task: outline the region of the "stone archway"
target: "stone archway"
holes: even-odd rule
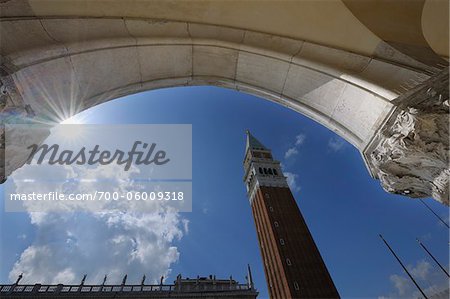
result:
[[[441,43],[423,33],[442,29],[442,24],[436,24],[424,17],[427,5],[435,9],[432,2],[418,1],[405,8],[419,13],[425,30],[405,41],[404,22],[416,25],[417,17],[399,20],[398,29],[386,37],[386,28],[365,15],[364,7],[353,1],[334,1],[312,4],[308,2],[290,2],[282,7],[273,2],[263,3],[215,1],[191,2],[138,1],[126,4],[122,1],[23,1],[11,0],[1,2],[1,72],[4,122],[13,121],[11,115],[49,122],[58,122],[83,110],[117,97],[145,90],[184,85],[215,85],[250,93],[286,106],[313,119],[339,134],[360,150],[372,176],[379,179],[387,191],[414,197],[431,196],[448,205],[448,63]],[[395,13],[379,19],[395,22]],[[272,27],[266,24],[278,20]],[[304,29],[310,21],[309,31]],[[419,30],[413,26],[412,34]]]

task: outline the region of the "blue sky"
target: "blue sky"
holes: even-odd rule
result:
[[[218,277],[233,277],[244,283],[247,262],[251,265],[256,286],[262,299],[267,297],[267,290],[251,211],[242,179],[243,173],[242,162],[245,144],[245,130],[249,129],[263,144],[272,149],[274,156],[281,161],[293,184],[292,190],[341,296],[347,298],[410,297],[416,291],[378,236],[382,233],[417,278],[421,286],[431,292],[445,285],[445,277],[417,244],[415,238],[419,237],[443,264],[448,265],[449,231],[418,201],[386,193],[377,182],[369,176],[359,151],[328,129],[293,111],[271,102],[249,95],[215,87],[183,87],[146,92],[115,100],[84,112],[80,117],[87,123],[171,123],[192,124],[193,136],[193,212],[178,215],[176,220],[165,218],[161,225],[175,224],[183,227],[168,242],[170,249],[176,247],[177,255],[173,254],[168,264],[171,270],[168,281],[173,281],[178,273],[191,277],[214,274]],[[31,266],[23,252],[38,241],[40,245],[54,241],[33,223],[27,213],[4,213],[3,206],[0,214],[1,250],[0,280],[7,283],[14,264]],[[432,200],[425,200],[434,210],[448,221],[448,209]],[[129,273],[130,282],[138,283],[142,273]],[[92,277],[99,268],[86,266],[82,269]],[[85,218],[81,215],[70,220],[81,225]],[[64,263],[60,262],[57,269],[48,266],[54,271],[64,270]],[[73,260],[77,260],[78,251],[70,251]],[[77,282],[83,274],[75,272]],[[96,250],[95,241],[88,250]],[[64,279],[64,271],[60,271],[58,277]],[[0,201],[4,200],[1,186]],[[146,271],[148,264],[138,271]]]

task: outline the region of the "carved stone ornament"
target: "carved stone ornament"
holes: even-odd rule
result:
[[[7,73],[5,70],[0,68],[0,184],[4,183],[11,171],[7,171],[5,157],[5,124],[10,123],[26,123],[33,119],[34,113],[30,106],[26,105],[17,89],[13,80]],[[15,170],[24,164],[24,160],[13,167]]]
[[[373,176],[379,179],[384,189],[389,192],[416,198],[432,197],[443,204],[449,205],[449,113],[448,68],[408,93],[401,96],[394,101],[395,108],[393,112],[364,152],[365,157]]]

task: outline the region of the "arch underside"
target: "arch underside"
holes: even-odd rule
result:
[[[14,71],[12,75],[24,102],[39,116],[54,121],[59,121],[83,110],[114,98],[146,90],[166,87],[196,85],[215,85],[253,94],[281,104],[305,115],[333,130],[362,151],[392,108],[391,101],[404,91],[429,78],[429,74],[424,70],[413,66],[422,66],[398,52],[391,56],[396,60],[389,62],[307,42],[250,31],[210,25],[163,21],[82,18],[78,19],[29,19],[2,22],[2,31],[7,34],[3,39],[7,46],[3,48],[3,65]],[[17,51],[19,31],[24,44],[32,48]]]
[[[214,85],[252,94],[290,108],[320,123],[344,138],[360,150],[372,176],[380,179],[385,190],[414,197],[432,196],[448,204],[448,193],[445,186],[449,176],[448,166],[448,142],[441,131],[423,134],[412,147],[407,133],[423,127],[421,119],[439,120],[439,128],[444,128],[448,110],[441,108],[448,96],[448,90],[434,78],[448,67],[447,56],[440,40],[432,36],[437,25],[427,25],[425,39],[421,29],[411,35],[411,42],[402,38],[408,27],[399,26],[391,33],[385,25],[372,19],[358,20],[368,12],[359,3],[349,0],[310,5],[308,1],[293,2],[283,7],[272,4],[257,5],[253,2],[240,2],[231,7],[228,2],[206,1],[188,5],[175,1],[180,11],[175,11],[164,1],[138,1],[130,8],[115,0],[97,2],[85,0],[83,8],[79,8],[76,1],[10,1],[0,4],[0,40],[0,75],[7,98],[5,111],[20,111],[38,121],[59,122],[79,112],[112,99],[142,91],[177,86]],[[408,7],[415,17],[404,21],[414,23],[432,24],[433,17],[419,18],[424,0]],[[429,158],[430,169],[422,171],[423,165],[413,162],[416,151]],[[416,123],[410,131],[402,129],[405,112]],[[239,7],[253,10],[246,19],[239,18]],[[423,145],[437,148],[444,154],[434,157]],[[400,8],[386,17],[390,23],[402,12]],[[409,113],[411,107],[421,107],[419,115]],[[271,19],[280,20],[271,27],[266,24]],[[315,20],[319,11],[328,17]],[[433,40],[431,48],[426,46],[426,40]],[[434,54],[433,49],[439,49],[439,55]],[[267,22],[260,22],[262,14]],[[435,103],[427,106],[421,102]],[[399,150],[404,154],[398,159]],[[299,25],[292,30],[291,24]],[[178,14],[185,9],[187,14]],[[154,9],[147,7],[150,2]]]

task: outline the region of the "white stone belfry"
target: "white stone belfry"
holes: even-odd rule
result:
[[[275,187],[284,187],[289,188],[286,177],[283,174],[280,163],[279,161],[273,159],[271,150],[267,148],[251,134],[249,130],[246,131],[247,137],[244,164],[244,168],[245,174],[244,179],[246,186],[249,199],[251,205],[256,191],[260,186]]]

